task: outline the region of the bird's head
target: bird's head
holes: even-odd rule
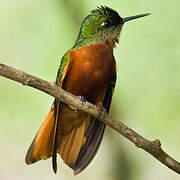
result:
[[[133,16],[125,18],[121,18],[117,12],[110,8],[105,6],[101,6],[96,9],[90,12],[92,13],[86,17],[83,21],[81,25],[80,31],[75,46],[79,46],[80,47],[84,45],[89,45],[104,42],[109,41],[113,43],[118,43],[121,30],[124,23],[130,20],[131,20],[149,15],[150,14],[143,14],[135,16]]]

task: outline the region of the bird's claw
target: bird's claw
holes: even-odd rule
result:
[[[106,113],[106,109],[101,105],[98,105],[99,110],[98,115],[99,118],[102,119],[103,119]]]
[[[82,105],[85,103],[86,103],[86,101],[85,97],[80,95],[81,96],[78,96]]]

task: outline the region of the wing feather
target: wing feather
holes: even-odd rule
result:
[[[57,168],[56,161],[57,142],[58,126],[58,122],[60,106],[60,103],[56,98],[49,112],[40,128],[37,133],[27,152],[26,156],[25,161],[27,164],[31,164],[36,162],[42,159],[46,159],[52,156],[53,156],[53,168],[55,173]],[[68,51],[63,57],[61,60],[61,63],[57,73],[56,84],[60,86],[61,87],[65,78],[68,68],[70,56]]]
[[[78,158],[76,163],[73,167],[74,173],[76,175],[78,174],[87,167],[94,157],[98,150],[103,137],[104,132],[105,128],[105,124],[94,118],[92,118],[90,122],[89,126],[85,134],[86,139],[86,143],[84,145],[81,149],[80,154],[79,152]],[[105,108],[108,113],[109,111],[113,93],[115,87],[116,79],[116,71],[115,68],[111,78],[103,103],[103,107]]]

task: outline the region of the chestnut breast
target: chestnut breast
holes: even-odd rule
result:
[[[113,54],[113,49],[108,44],[104,43],[105,44],[100,44],[88,46],[83,47],[79,49],[72,49],[70,52],[70,60],[67,73],[65,79],[64,78],[63,88],[68,91],[75,95],[79,96],[80,95],[85,97],[87,101],[97,105],[102,103],[104,99],[105,94],[111,78],[112,74],[115,70],[115,60]]]

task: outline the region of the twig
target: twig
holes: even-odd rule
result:
[[[98,108],[94,105],[88,102],[82,104],[79,98],[63,90],[51,82],[48,82],[19,70],[13,68],[0,63],[0,75],[13,80],[21,83],[28,86],[35,88],[48,94],[73,107],[77,109],[85,112],[92,116],[93,116],[106,124],[116,131],[118,132],[135,144],[138,148],[140,148],[144,150],[153,156],[158,160],[171,169],[179,174],[180,174],[180,163],[175,160],[162,150],[160,141],[157,139],[153,141],[150,141],[140,135],[130,128],[126,126],[126,125],[119,121],[118,122],[112,119],[112,117],[108,114],[104,112],[103,116],[99,117],[99,108]]]

